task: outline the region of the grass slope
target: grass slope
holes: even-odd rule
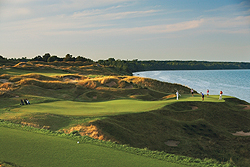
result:
[[[75,140],[66,139],[54,136],[48,136],[19,130],[0,127],[0,137],[1,141],[0,150],[0,156],[2,161],[9,162],[23,166],[52,166],[90,166],[88,167],[95,166],[126,166],[130,167],[135,166],[155,166],[184,167],[184,165],[175,164],[159,160],[154,159],[119,151],[112,149],[94,145],[83,143],[77,144]]]
[[[149,112],[111,116],[105,119],[95,121],[92,123],[105,133],[118,141],[122,144],[128,144],[133,147],[146,148],[153,150],[165,151],[165,152],[194,157],[203,159],[206,158],[211,158],[220,161],[230,161],[234,162],[239,166],[249,166],[250,162],[250,146],[249,144],[250,140],[249,136],[242,137],[238,136],[234,136],[231,134],[240,131],[250,132],[250,114],[249,110],[244,110],[240,104],[248,104],[235,98],[230,98],[221,103],[190,101],[181,101],[167,105],[164,108]],[[176,147],[171,147],[164,144],[169,140],[179,141],[181,143]]]

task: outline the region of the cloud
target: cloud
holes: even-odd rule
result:
[[[206,18],[204,21],[204,30],[211,32],[230,33],[239,33],[243,34],[244,33],[246,34],[250,32],[250,24],[249,19],[250,21],[250,16],[240,16],[236,17],[222,17]]]
[[[54,1],[55,3],[51,5],[49,5],[50,7],[50,9],[56,9],[58,11],[66,10],[71,11],[86,9],[92,8],[105,7],[112,5],[124,3],[129,2],[133,2],[133,0],[68,0],[66,1]]]
[[[181,31],[191,29],[197,28],[203,23],[203,19],[199,20],[196,20],[184,22],[173,24],[160,25],[148,26],[137,27],[127,28],[101,28],[90,30],[74,30],[56,31],[52,33],[49,34],[53,35],[89,35],[93,36],[94,35],[98,36],[102,35],[103,36],[114,36],[135,35],[155,34],[168,33]]]
[[[135,11],[117,12],[107,12],[107,10],[104,10],[96,9],[94,10],[90,10],[81,12],[77,12],[72,15],[71,17],[75,19],[80,18],[88,17],[92,17],[92,19],[98,19],[113,20],[126,18],[130,18],[146,16],[150,14],[156,13],[159,11],[157,10],[153,10],[139,11]]]
[[[140,33],[148,34],[155,33],[167,33],[181,31],[185,30],[192,29],[199,27],[203,22],[205,20],[201,19],[199,20],[195,20],[183,22],[178,23],[174,24],[160,25],[151,26],[139,27],[131,28],[126,30],[127,32]]]
[[[31,14],[31,13],[30,9],[26,8],[17,8],[13,7],[11,8],[5,9],[7,8],[2,9],[1,13],[1,17],[0,18],[4,19],[8,19],[22,16],[26,16],[30,14]]]

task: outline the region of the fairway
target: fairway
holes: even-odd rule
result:
[[[188,101],[201,101],[199,94],[194,97],[190,97],[190,95],[184,95],[177,101],[176,99],[172,99],[157,101],[145,101],[130,99],[116,100],[101,102],[86,102],[64,101],[59,101],[53,102],[43,103],[28,105],[20,106],[22,107],[12,109],[11,111],[18,115],[28,113],[47,113],[65,115],[91,116],[98,116],[115,115],[119,114],[128,113],[144,112],[158,109],[163,107],[166,105],[177,102]],[[224,102],[224,100],[218,100],[218,96],[209,96],[211,97],[205,98],[205,102]]]
[[[101,102],[84,102],[64,101],[60,101],[30,105],[26,105],[19,108],[17,108],[13,109],[14,112],[19,113],[32,113],[36,112],[43,113],[48,113],[66,115],[71,115],[92,116],[114,115],[117,114],[126,113],[141,112],[148,111],[160,108],[166,105],[167,101],[143,101],[135,100],[126,99],[122,100],[116,100]]]
[[[130,167],[135,166],[135,167],[142,166],[161,167],[159,166],[178,167],[184,167],[185,165],[174,164],[168,162],[150,158],[124,152],[104,147],[88,144],[82,143],[78,144],[73,140],[62,138],[54,136],[50,136],[24,131],[19,130],[0,127],[0,139],[1,143],[0,148],[0,156],[2,161],[11,162],[23,166],[37,166],[35,167],[44,166],[87,166],[91,167],[98,166],[121,166],[125,167],[126,166]]]

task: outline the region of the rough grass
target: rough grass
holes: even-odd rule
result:
[[[178,103],[172,103],[159,110],[141,113],[112,116],[105,119],[95,121],[92,124],[96,126],[105,134],[114,138],[122,144],[128,144],[134,147],[145,148],[145,147],[151,150],[156,150],[163,151],[180,155],[184,155],[203,159],[206,158],[212,158],[222,162],[228,161],[235,162],[239,166],[248,166],[250,161],[250,145],[249,147],[250,137],[237,137],[232,135],[233,132],[240,131],[242,130],[248,132],[250,131],[250,113],[242,108],[238,103],[246,103],[234,98],[226,99],[226,101],[222,103],[190,101],[178,101]],[[181,143],[176,147],[171,147],[164,144],[169,140],[179,141]],[[193,109],[194,105],[197,109]]]
[[[43,81],[58,81],[58,79],[53,77],[46,76],[38,74],[32,73],[33,74],[18,75],[14,76],[9,78],[9,81],[14,82],[20,81],[22,79],[31,78]]]
[[[33,85],[48,89],[67,89],[75,87],[75,84],[65,82],[57,81],[41,81],[36,79],[28,78],[27,79],[23,79],[18,82],[16,82],[20,85]]]
[[[145,87],[149,87],[150,88],[158,91],[170,93],[174,93],[178,90],[180,94],[186,94],[190,93],[190,88],[182,86],[182,85],[177,84],[173,84],[165,82],[163,82],[155,80],[148,78],[144,78],[135,76],[131,76],[124,79],[125,81],[134,83],[135,84]]]
[[[31,69],[23,68],[15,68],[11,67],[10,69],[5,69],[7,70],[0,69],[0,75],[2,72],[2,75],[5,74],[12,76],[15,75],[23,75],[27,74],[36,73],[42,75],[48,76],[63,75],[68,74],[68,72],[66,71],[61,70],[57,69],[49,68],[35,68]]]

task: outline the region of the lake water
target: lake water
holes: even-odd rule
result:
[[[211,95],[219,95],[219,93],[222,89],[224,95],[233,96],[246,101],[250,103],[250,70],[183,70],[177,71],[171,70],[173,71],[150,71],[138,72],[134,73],[134,76],[138,76],[150,78],[155,79],[166,82],[174,83],[178,83],[189,87],[199,92],[202,92],[206,94],[207,89],[209,89]]]

